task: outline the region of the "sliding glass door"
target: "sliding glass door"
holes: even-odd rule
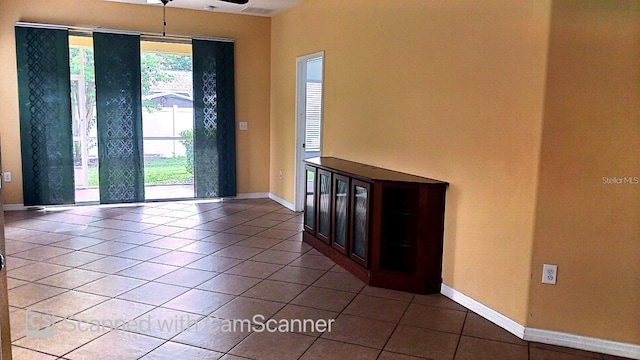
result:
[[[193,80],[191,44],[162,43],[147,41],[142,41],[142,56],[141,54],[143,121],[143,138],[145,179],[145,196],[147,200],[190,198],[194,198],[193,135]]]
[[[191,42],[146,40],[137,35],[96,32],[83,34],[45,28],[16,27],[20,93],[25,205],[52,205],[79,202],[121,203],[163,199],[204,198],[236,196],[235,107],[234,42],[195,40]]]
[[[71,76],[70,80],[71,88],[73,150],[75,189],[75,202],[100,202],[99,187],[98,164],[96,100],[94,60],[92,43],[91,38],[72,36],[69,39],[70,43],[69,54],[70,69]]]

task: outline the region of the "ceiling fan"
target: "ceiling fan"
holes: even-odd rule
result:
[[[163,6],[163,36],[166,36],[166,5],[173,0],[146,0],[147,4],[162,4]],[[248,0],[219,0],[217,1],[225,2],[242,5],[246,4],[250,1]]]
[[[147,0],[147,4],[161,4],[166,5],[173,0]],[[242,5],[245,4],[247,4],[249,0],[217,0],[220,1],[225,2]]]

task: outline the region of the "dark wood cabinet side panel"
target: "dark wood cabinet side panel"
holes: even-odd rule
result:
[[[428,278],[423,278],[390,272],[380,271],[378,272],[371,272],[370,277],[369,285],[372,286],[422,294],[431,294],[440,292],[442,280],[439,276]]]
[[[378,200],[374,202],[373,201],[370,207],[371,211],[371,222],[370,243],[371,254],[370,257],[370,267],[372,271],[379,271],[380,269],[382,243],[381,232],[377,230],[382,228],[382,196],[383,182],[375,182],[372,187],[372,197]]]
[[[433,261],[434,254],[430,253],[432,234],[429,233],[429,223],[431,220],[432,214],[430,214],[430,208],[428,202],[429,194],[430,190],[428,186],[421,186],[419,192],[419,209],[420,219],[418,223],[418,230],[419,238],[417,242],[417,250],[419,254],[422,254],[422,258],[420,262],[420,266],[418,267],[416,276],[423,277],[427,276],[431,273],[434,266]]]
[[[422,250],[426,257],[423,276],[430,277],[441,276],[442,268],[443,241],[446,187],[442,186],[426,186],[425,191],[421,191],[421,197],[425,197],[424,201],[427,209],[426,214],[425,228],[424,230],[425,238],[421,241],[424,247]]]

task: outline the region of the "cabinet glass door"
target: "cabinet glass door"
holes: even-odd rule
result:
[[[354,179],[352,182],[352,224],[351,249],[350,257],[357,262],[366,267],[368,264],[368,251],[369,241],[368,237],[370,191],[370,184]]]
[[[333,231],[332,244],[334,248],[346,255],[347,253],[348,225],[348,206],[349,198],[348,194],[349,186],[349,178],[345,176],[334,174],[333,191],[334,212],[333,213]]]
[[[319,201],[318,206],[318,220],[317,237],[326,242],[326,243],[330,243],[330,222],[331,200],[331,173],[325,170],[318,170],[318,181],[319,185],[318,194]]]
[[[316,169],[307,165],[305,168],[306,175],[305,173],[305,202],[304,225],[306,230],[312,233],[315,233],[315,197],[316,175]]]

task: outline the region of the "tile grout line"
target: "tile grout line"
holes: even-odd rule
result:
[[[453,358],[455,359],[456,356],[461,342],[465,326],[468,318],[469,312],[467,311],[466,310],[464,320],[460,329],[460,333],[459,334],[458,339],[455,350],[454,351]]]
[[[410,301],[409,300],[404,310],[395,325],[389,336],[382,347],[382,348],[377,358],[379,358],[385,350],[386,347],[401,323],[402,319],[405,315],[409,308],[415,298],[415,294],[413,294]]]

